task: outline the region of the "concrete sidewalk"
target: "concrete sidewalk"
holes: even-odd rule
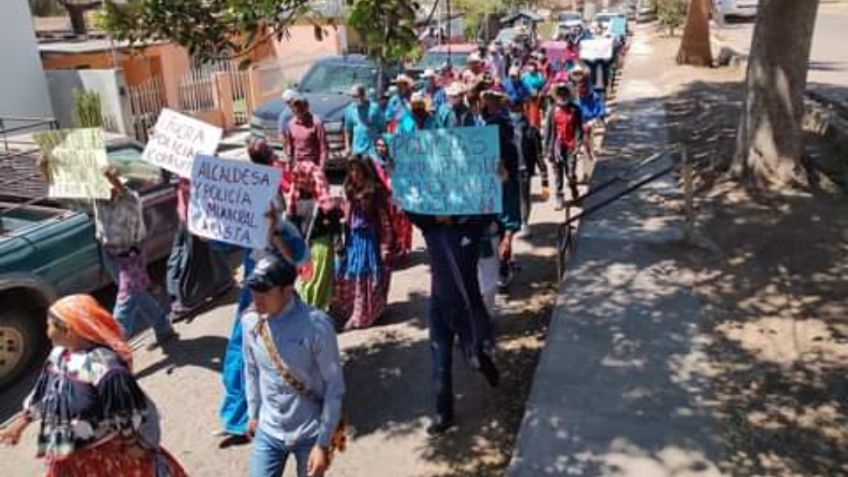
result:
[[[618,201],[582,222],[577,244],[560,291],[543,354],[538,365],[508,476],[513,477],[536,477],[548,475],[613,476],[722,476],[716,465],[719,448],[716,425],[706,408],[707,387],[703,379],[703,348],[707,341],[698,330],[699,306],[690,277],[678,259],[690,250],[683,243],[682,217],[664,204],[665,199],[679,194],[675,179],[667,176]],[[643,30],[634,37],[617,102],[618,118],[610,125],[603,153],[593,176],[595,186],[627,170],[635,163],[669,145],[661,90],[655,85],[657,73],[651,46]],[[645,168],[645,175],[668,165],[668,158]],[[616,192],[614,186],[589,202],[589,206]]]

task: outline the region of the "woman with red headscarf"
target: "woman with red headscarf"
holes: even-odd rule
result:
[[[25,401],[23,411],[0,435],[0,442],[9,445],[17,444],[25,428],[36,419],[41,423],[38,435],[38,456],[45,459],[48,477],[105,477],[109,476],[180,477],[187,475],[177,461],[159,445],[159,418],[155,407],[139,386],[131,372],[131,349],[123,339],[122,330],[114,318],[89,295],[71,295],[57,301],[48,311],[47,334],[53,344],[53,348],[33,390]]]

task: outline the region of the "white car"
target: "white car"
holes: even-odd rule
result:
[[[742,17],[752,17],[756,16],[759,4],[759,0],[715,0],[715,10],[721,18],[725,18],[729,16]]]

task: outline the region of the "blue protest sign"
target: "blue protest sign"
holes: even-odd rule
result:
[[[403,210],[424,215],[480,215],[501,213],[502,208],[501,181],[499,174],[500,149],[498,130],[496,126],[452,128],[419,131],[394,137],[391,144],[395,164],[392,176],[393,198]]]

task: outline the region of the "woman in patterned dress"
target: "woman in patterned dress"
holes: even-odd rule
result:
[[[177,461],[159,445],[159,418],[155,407],[139,386],[131,371],[131,349],[124,340],[121,329],[110,313],[105,310],[89,295],[72,295],[60,299],[49,309],[47,333],[54,346],[32,392],[25,401],[23,412],[6,428],[0,432],[0,442],[9,445],[17,444],[24,430],[33,421],[40,420],[37,455],[45,460],[48,477],[91,477],[124,476],[153,477],[181,477],[187,475]]]
[[[394,246],[392,228],[388,208],[388,201],[378,181],[369,157],[357,155],[350,159],[344,187],[346,199],[346,224],[344,254],[337,260],[332,309],[333,315],[343,321],[345,329],[368,327],[376,321],[386,305],[391,273],[390,260]]]

